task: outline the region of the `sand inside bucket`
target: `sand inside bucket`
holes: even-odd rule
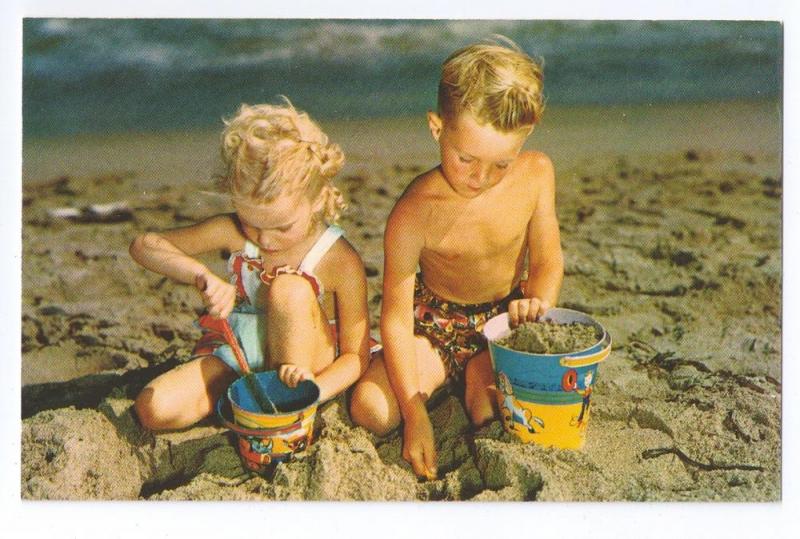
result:
[[[549,321],[541,322],[527,322],[518,326],[507,336],[497,341],[499,345],[522,352],[537,354],[562,354],[583,350],[595,344],[602,337],[594,326],[578,323],[560,324]]]

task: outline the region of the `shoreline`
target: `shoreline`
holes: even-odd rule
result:
[[[525,149],[538,149],[550,155],[557,172],[568,169],[586,159],[631,153],[648,154],[693,150],[780,153],[782,132],[780,102],[775,100],[641,105],[581,106],[548,107],[542,122],[526,144]],[[78,176],[134,172],[148,184],[165,185],[195,181],[207,182],[213,174],[219,172],[218,145],[219,129],[201,129],[135,133],[85,134],[72,136],[34,137],[23,140],[22,185],[40,182],[64,175]],[[345,151],[346,165],[340,176],[354,174],[376,165],[389,166],[425,163],[421,167],[434,166],[438,161],[438,150],[430,137],[424,115],[407,117],[320,121],[321,128]]]

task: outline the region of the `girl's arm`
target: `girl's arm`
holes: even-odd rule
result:
[[[224,248],[231,250],[241,249],[242,237],[230,215],[220,215],[194,225],[159,233],[149,232],[136,237],[130,247],[130,254],[137,262],[146,268],[186,284],[192,284],[197,288],[210,314],[223,319],[229,315],[235,303],[235,288],[226,281],[217,276],[204,264],[195,258],[194,255]]]
[[[232,246],[236,238],[241,236],[232,218],[228,215],[219,215],[194,225],[160,232],[147,232],[135,238],[128,249],[133,259],[145,268],[183,283],[195,285],[196,277],[210,273],[208,267],[193,256],[199,254],[223,248],[234,250],[240,246]]]
[[[339,394],[353,384],[366,370],[369,364],[369,319],[367,303],[367,287],[366,276],[363,264],[359,256],[347,243],[340,256],[330,261],[335,269],[335,276],[332,289],[335,293],[339,349],[339,356],[315,378],[320,389],[320,400],[325,401]]]

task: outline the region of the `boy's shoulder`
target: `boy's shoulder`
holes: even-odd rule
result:
[[[540,151],[525,151],[520,153],[517,160],[517,166],[519,170],[527,175],[532,175],[532,178],[547,177],[552,177],[554,168],[552,161],[547,154]]]
[[[437,166],[419,175],[412,180],[397,200],[392,210],[391,214],[395,219],[399,217],[414,218],[426,213],[426,208],[430,202],[437,200],[443,196],[442,190],[444,181],[440,168]]]
[[[426,197],[435,196],[442,188],[444,184],[444,178],[440,166],[436,166],[422,173],[413,179],[403,194],[401,198],[408,196],[413,197]]]
[[[515,163],[512,177],[507,194],[526,192],[531,194],[534,201],[538,200],[540,195],[555,190],[555,175],[553,163],[547,154],[540,151],[526,151],[520,153]]]
[[[409,206],[415,208],[419,208],[426,203],[434,203],[442,200],[451,195],[440,166],[436,166],[429,170],[420,174],[411,181],[399,198],[395,206]]]

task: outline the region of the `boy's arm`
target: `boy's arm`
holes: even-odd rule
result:
[[[335,263],[338,282],[332,287],[336,295],[336,304],[339,350],[338,358],[315,378],[321,390],[320,401],[324,402],[342,392],[355,382],[366,370],[369,363],[369,318],[367,304],[367,285],[365,271],[361,259],[352,249],[348,249]]]
[[[381,324],[381,332],[384,349],[384,360],[388,377],[397,400],[404,421],[403,456],[410,461],[416,475],[430,477],[435,474],[435,464],[436,458],[432,427],[420,391],[414,339],[413,296],[417,265],[424,242],[424,222],[408,202],[401,200],[389,216],[384,237],[384,254],[385,258]]]
[[[539,153],[532,156],[531,172],[536,178],[537,185],[535,190],[537,197],[528,230],[528,256],[529,260],[528,279],[525,288],[526,299],[513,302],[508,306],[512,325],[528,320],[533,321],[545,313],[547,309],[556,305],[563,278],[563,257],[560,240],[560,234],[555,205],[555,181],[553,165],[546,155]]]
[[[414,341],[413,301],[414,285],[419,257],[424,239],[418,232],[417,227],[411,225],[413,217],[409,210],[398,205],[388,217],[384,238],[384,274],[381,319],[381,329],[387,373],[401,410],[405,417],[405,411],[419,391]]]

